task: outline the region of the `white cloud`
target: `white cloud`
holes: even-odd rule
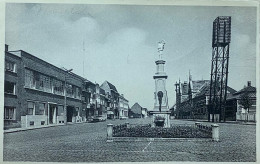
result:
[[[232,15],[232,38],[230,50],[230,68],[229,85],[235,89],[241,87],[248,79],[255,83],[255,76],[253,70],[255,66],[254,60],[255,56],[255,12],[251,8],[229,7],[224,8],[220,7],[186,7],[176,6],[137,6],[103,5],[71,5],[43,4],[8,4],[6,8],[6,43],[10,45],[10,50],[20,49],[24,50],[59,67],[73,68],[74,72],[82,76],[83,74],[83,61],[85,66],[84,70],[86,78],[101,83],[105,80],[107,80],[115,84],[119,91],[129,99],[131,104],[138,102],[142,105],[151,109],[153,106],[154,81],[152,77],[155,72],[155,65],[154,61],[157,57],[157,42],[162,39],[166,40],[164,60],[166,60],[166,69],[169,76],[167,80],[167,86],[170,106],[172,106],[175,100],[174,84],[180,77],[182,81],[187,79],[189,69],[191,69],[194,81],[203,78],[209,79],[210,73],[212,22],[218,15]],[[83,40],[85,44],[85,53],[83,50]]]

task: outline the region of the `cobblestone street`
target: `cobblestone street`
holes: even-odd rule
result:
[[[220,123],[220,142],[196,142],[192,141],[172,142],[118,142],[106,143],[106,126],[108,123],[117,124],[128,122],[131,124],[139,124],[150,123],[150,118],[146,119],[108,120],[105,122],[77,124],[64,126],[53,127],[33,130],[4,134],[4,161],[26,161],[49,162],[107,162],[154,161],[211,161],[215,162],[219,161],[224,162],[237,161],[244,161],[251,162],[256,161],[256,125],[248,125]],[[194,121],[172,120],[172,123],[177,124],[194,124]],[[206,124],[210,123],[202,123]]]

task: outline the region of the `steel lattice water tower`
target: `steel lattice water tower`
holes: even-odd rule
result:
[[[217,122],[223,120],[225,123],[225,106],[227,94],[228,71],[229,59],[229,50],[231,38],[231,17],[229,16],[219,16],[214,20],[213,25],[212,49],[212,60],[211,69],[210,92],[210,96],[208,112],[208,121],[212,120],[212,122]]]

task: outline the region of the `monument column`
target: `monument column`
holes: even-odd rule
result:
[[[170,119],[170,113],[168,104],[168,100],[166,86],[166,80],[168,76],[166,74],[164,68],[164,66],[166,62],[162,58],[165,43],[166,42],[162,41],[158,43],[158,47],[159,59],[155,61],[156,67],[156,72],[154,76],[153,77],[155,81],[154,103],[154,107],[153,111],[151,111],[152,116],[153,114],[152,125],[152,126],[156,126],[156,125],[155,121],[159,119],[159,118],[165,121],[164,122],[163,127],[170,127],[170,122],[169,117]]]

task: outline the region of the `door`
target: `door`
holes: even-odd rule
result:
[[[69,106],[67,108],[67,122],[72,122],[73,112],[73,107]]]

